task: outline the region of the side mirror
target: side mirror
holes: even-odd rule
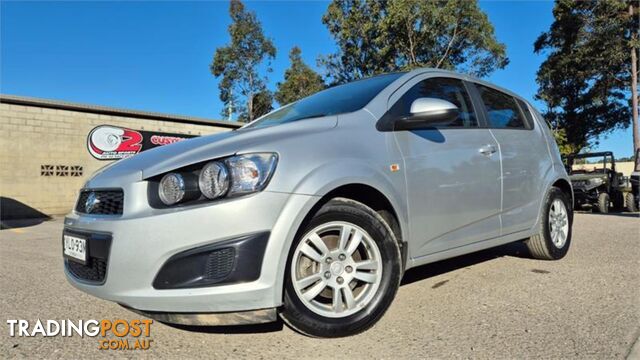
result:
[[[411,130],[424,128],[432,126],[436,124],[445,124],[458,118],[459,112],[457,106],[445,100],[434,98],[419,98],[413,101],[410,110],[410,115],[395,121],[394,130]]]

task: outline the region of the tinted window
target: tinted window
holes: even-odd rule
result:
[[[367,104],[381,91],[391,83],[405,73],[393,73],[356,81],[324,90],[293,103],[285,106],[271,113],[245,127],[258,127],[275,125],[310,118],[332,115],[351,112],[361,109]]]
[[[521,109],[525,116],[526,124],[525,124],[527,129],[533,129],[534,127],[534,121],[533,116],[528,106],[524,101],[517,99],[517,101]]]
[[[412,102],[419,98],[435,98],[445,100],[450,102],[457,106],[459,110],[459,116],[455,121],[441,125],[447,127],[477,127],[477,121],[473,110],[471,101],[461,80],[450,78],[431,78],[422,81],[414,86],[403,95],[391,108],[385,116],[385,118],[390,117],[394,119],[410,115],[410,110]]]
[[[514,98],[499,91],[480,85],[476,85],[479,91],[488,115],[488,123],[491,128],[511,128],[522,129],[526,128],[524,118]]]

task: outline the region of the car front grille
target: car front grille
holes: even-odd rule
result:
[[[122,190],[83,190],[80,194],[75,208],[76,212],[85,214],[108,215],[121,215],[123,212],[124,195]]]
[[[93,257],[93,258],[88,259],[87,266],[70,260],[66,260],[66,265],[69,272],[76,277],[82,280],[91,282],[100,283],[104,282],[107,267],[107,263],[106,259],[102,259]]]

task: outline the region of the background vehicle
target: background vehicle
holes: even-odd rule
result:
[[[615,157],[611,151],[602,152],[587,153],[572,155],[566,157],[566,167],[568,172],[573,186],[575,206],[579,209],[583,206],[589,206],[593,209],[602,213],[608,213],[612,205],[615,211],[620,211],[624,209],[626,195],[631,191],[629,179],[622,174],[616,171]],[[590,162],[586,159],[597,159],[597,162],[592,161]],[[583,160],[578,164],[575,160]]]
[[[65,218],[65,267],[68,280],[80,290],[115,302],[162,321],[201,325],[274,321],[277,313],[296,330],[312,336],[331,337],[351,335],[366,330],[379,320],[393,301],[405,269],[524,239],[533,257],[552,261],[566,256],[571,242],[572,190],[552,134],[539,115],[525,100],[510,92],[469,76],[433,69],[420,69],[409,72],[382,75],[330,88],[278,109],[235,131],[187,140],[147,151],[118,162],[96,174],[81,192],[76,210]]]

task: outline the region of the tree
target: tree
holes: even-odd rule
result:
[[[548,31],[539,36],[534,45],[534,52],[549,54],[537,73],[538,92],[536,97],[546,103],[547,109],[544,115],[554,128],[564,134],[564,148],[566,153],[576,153],[588,146],[597,144],[598,137],[614,130],[628,127],[631,117],[628,94],[634,77],[630,50],[637,49],[637,39],[634,46],[633,36],[637,36],[638,22],[637,17],[630,16],[627,2],[622,0],[610,1],[587,2],[567,0],[557,0],[554,7],[554,21]]]
[[[496,40],[493,27],[486,16],[479,8],[476,1],[464,0],[453,0],[445,2],[405,0],[333,0],[323,17],[323,22],[337,42],[338,52],[319,59],[319,63],[325,67],[329,78],[335,83],[341,83],[364,77],[386,72],[412,69],[420,67],[430,67],[462,71],[482,77],[499,68],[504,68],[508,62],[505,52],[505,46]]]
[[[566,132],[564,129],[552,128],[552,133],[557,144],[560,152],[563,155],[567,155],[577,153],[572,145],[567,140]]]
[[[329,6],[322,20],[336,41],[339,51],[319,59],[319,64],[325,67],[329,79],[334,83],[342,83],[378,73],[391,71],[395,70],[394,56],[389,45],[382,22],[386,6],[386,0],[334,0]]]
[[[289,56],[291,66],[285,71],[283,83],[277,83],[277,90],[274,95],[275,99],[279,104],[284,105],[296,101],[301,98],[308,96],[321,90],[325,87],[322,77],[302,61],[301,52],[300,47],[294,46],[291,50]]]
[[[219,83],[220,99],[225,105],[223,115],[227,113],[230,105],[234,112],[242,114],[240,121],[251,121],[262,114],[259,110],[263,111],[269,106],[255,106],[255,99],[258,94],[262,94],[263,100],[270,99],[271,95],[265,97],[263,93],[268,91],[266,87],[267,78],[259,76],[258,69],[265,59],[270,66],[270,61],[275,58],[276,50],[271,40],[264,35],[261,25],[254,12],[246,11],[244,6],[240,0],[231,0],[229,11],[232,21],[228,29],[231,40],[230,44],[216,49],[210,69],[215,78],[222,77]],[[267,72],[272,71],[268,67]]]
[[[253,106],[254,118],[257,118],[261,116],[270,112],[273,108],[273,97],[272,93],[268,90],[264,89],[254,95]],[[246,108],[240,113],[239,120],[243,122],[247,122],[250,121]]]
[[[640,1],[636,0],[632,1],[629,1],[628,10],[630,29],[629,45],[631,65],[630,70],[631,74],[632,120],[633,143],[634,147],[633,155],[635,155],[640,147],[639,112],[638,76],[639,72],[639,68],[638,63],[639,59],[638,54],[640,47],[640,40],[638,33],[640,26],[639,20],[640,16]]]

